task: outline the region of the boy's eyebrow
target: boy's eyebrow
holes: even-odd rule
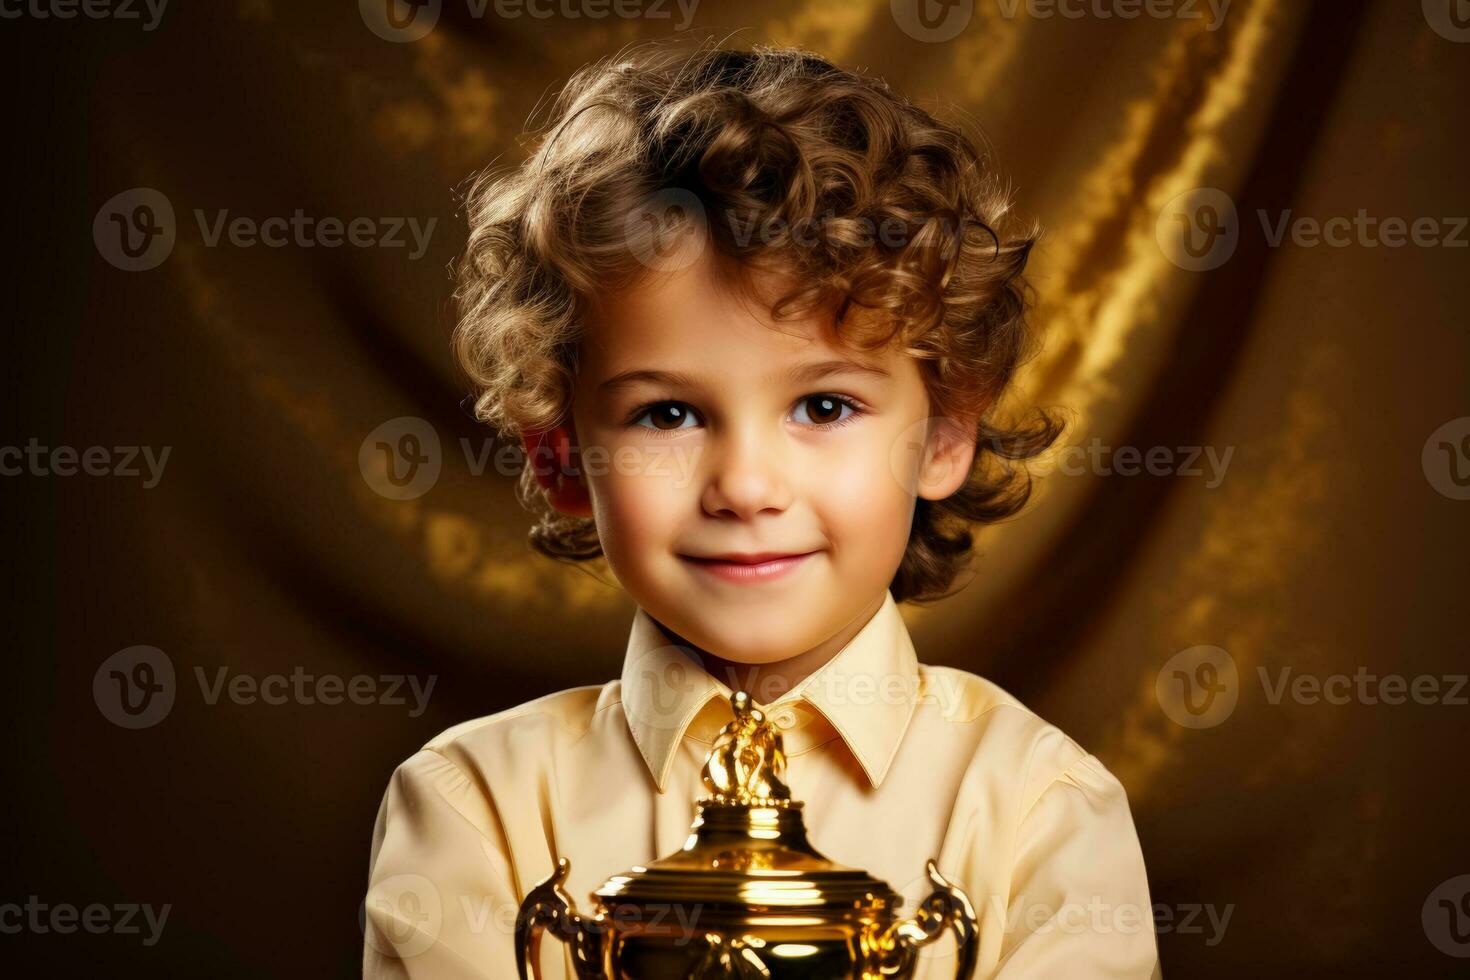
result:
[[[839,374],[855,374],[886,378],[890,378],[890,373],[881,367],[842,359],[833,359],[800,364],[788,369],[783,373],[779,373],[766,380],[771,381],[784,380],[789,383],[809,383]],[[682,372],[650,369],[633,369],[616,374],[598,385],[598,391],[611,391],[643,382],[693,388],[699,386],[697,379]]]

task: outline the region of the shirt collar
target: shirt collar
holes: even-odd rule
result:
[[[788,719],[814,711],[835,730],[866,774],[871,786],[877,789],[888,771],[920,695],[918,661],[905,624],[891,593],[886,591],[881,607],[852,639],[827,663],[766,707],[773,718]],[[632,622],[621,678],[621,699],[629,727],[659,790],[663,792],[678,748],[686,736],[709,743],[733,714],[727,700],[733,692],[724,682],[706,672],[693,652],[672,643],[653,618],[639,606]]]

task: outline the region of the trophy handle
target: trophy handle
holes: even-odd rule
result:
[[[925,870],[936,889],[921,902],[914,917],[896,924],[891,936],[906,957],[912,957],[918,948],[935,941],[948,926],[954,931],[957,943],[956,980],[972,980],[978,956],[978,918],[968,897],[960,887],[940,873],[934,860],[928,859]]]
[[[554,937],[572,946],[573,961],[577,976],[586,980],[605,977],[602,952],[603,933],[598,922],[580,915],[575,909],[571,896],[564,890],[563,885],[570,871],[570,861],[564,857],[559,857],[554,872],[528,892],[519,909],[515,934],[515,952],[520,980],[528,980],[528,975],[535,980],[540,980],[540,942],[544,931],[549,929]]]

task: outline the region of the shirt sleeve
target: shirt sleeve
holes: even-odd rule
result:
[[[426,748],[397,768],[383,797],[375,825],[364,911],[364,978],[404,978],[502,978],[515,976],[514,927],[518,904],[505,836],[491,802],[464,770],[438,752]]]
[[[1082,755],[1043,788],[1019,823],[1005,933],[995,980],[1041,977],[1087,977],[1102,980],[1156,980],[1160,976],[1149,892],[1142,854],[1123,786],[1093,755]]]

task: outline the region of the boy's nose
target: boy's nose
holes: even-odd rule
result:
[[[711,516],[731,516],[748,519],[763,511],[781,512],[791,505],[791,485],[784,468],[786,457],[775,440],[766,439],[752,431],[741,435],[731,434],[717,447],[706,447],[711,468],[703,490],[702,507]]]

